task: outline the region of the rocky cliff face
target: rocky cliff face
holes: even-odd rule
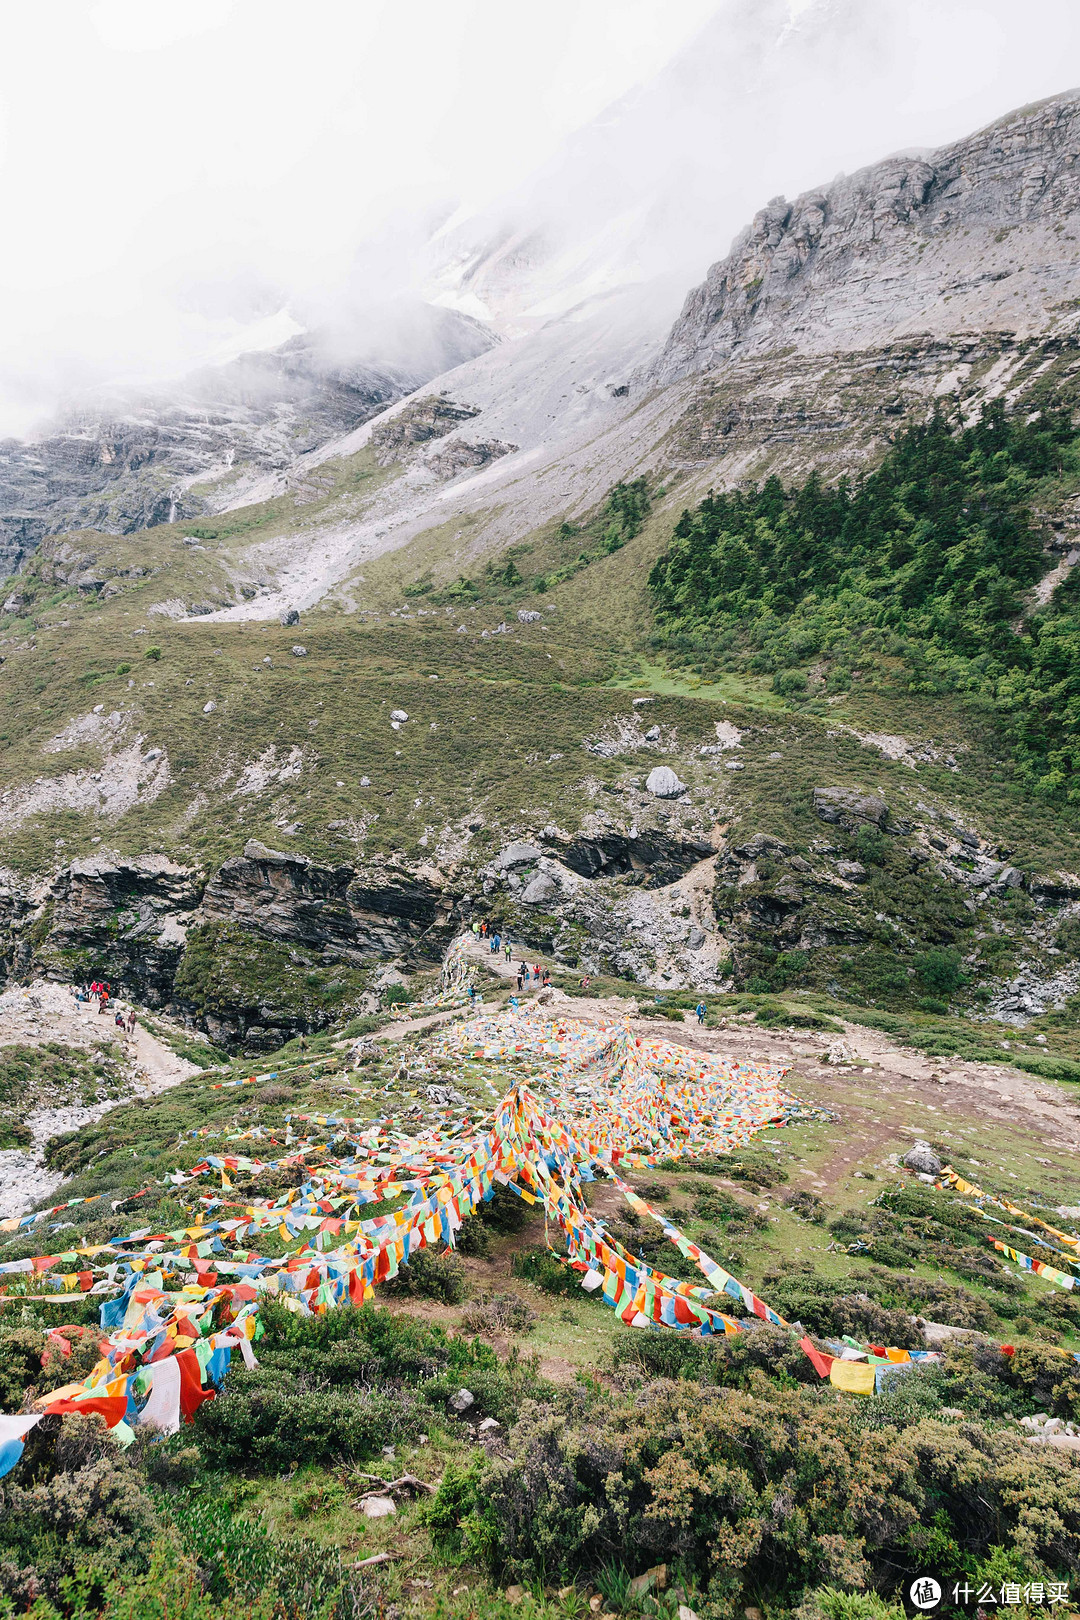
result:
[[[443,894],[444,880],[434,868],[416,870],[395,862],[372,862],[361,873],[348,866],[325,868],[300,855],[275,851],[255,840],[248,840],[242,856],[226,861],[207,885],[201,916],[205,920],[229,920],[268,940],[303,945],[328,957],[358,963],[401,954],[438,924],[447,924],[451,903]]]
[[[203,885],[197,874],[161,855],[148,855],[130,860],[90,857],[72,862],[37,899],[36,907],[25,893],[20,893],[8,919],[8,968],[17,976],[38,967],[71,981],[98,976],[126,986],[145,1003],[159,1007],[167,1002]]]
[[[41,972],[71,982],[101,977],[150,1007],[168,1008],[225,1043],[274,1047],[296,1032],[321,1026],[332,1014],[324,996],[304,994],[304,979],[326,980],[332,992],[363,993],[363,971],[400,957],[439,960],[456,924],[459,896],[434,866],[373,859],[360,871],[348,866],[333,868],[249,840],[242,854],[226,861],[209,879],[158,854],[129,860],[94,857],[74,861],[41,889],[31,890],[11,876],[0,890],[0,952],[5,976],[20,980]]]
[[[357,427],[434,375],[483,352],[493,341],[483,327],[464,315],[420,306],[411,343],[393,342],[394,360],[372,357],[343,362],[330,358],[334,348],[316,336],[296,337],[274,352],[247,354],[228,365],[195,374],[176,388],[76,409],[36,442],[0,441],[0,577],[13,572],[44,536],[88,528],[120,535],[220,509],[230,501],[231,482],[218,491],[203,486],[217,479],[288,470],[299,456]]]
[[[941,341],[962,333],[1002,333],[1021,338],[1074,323],[1070,302],[1080,294],[1080,92],[1073,91],[1019,111],[951,146],[920,155],[898,155],[788,202],[781,196],[764,207],[689,297],[651,376],[661,382],[782,347],[800,354],[870,349],[918,337]]]

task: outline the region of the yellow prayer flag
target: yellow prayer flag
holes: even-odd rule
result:
[[[875,1389],[876,1373],[875,1369],[870,1363],[835,1358],[830,1369],[830,1382],[835,1386],[850,1393],[873,1394]]]

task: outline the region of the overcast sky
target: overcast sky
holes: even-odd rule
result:
[[[568,134],[664,66],[717,10],[717,0],[547,0],[542,7],[497,0],[221,0],[49,0],[46,5],[4,8],[0,56],[0,214],[5,226],[0,268],[0,432],[24,432],[67,392],[119,377],[163,377],[236,348],[238,334],[289,304],[300,318],[316,293],[344,282],[364,241],[418,237],[453,204],[479,208],[541,166]],[[1080,5],[1071,0],[791,0],[792,13],[835,10],[840,34],[859,12],[890,20],[885,49],[858,69],[858,120],[845,120],[833,86],[793,141],[789,186],[774,155],[760,184],[789,192],[902,144],[935,145],[1019,103],[1080,82]],[[744,147],[722,157],[747,168],[749,197],[755,183],[753,130]]]

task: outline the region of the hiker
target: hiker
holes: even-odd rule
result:
[[[705,1002],[700,1000],[695,1009],[699,1026],[704,1026],[707,1009]]]
[[[519,1009],[519,1002],[516,995],[511,995],[509,999],[509,1007],[516,1013]]]
[[[535,963],[533,970],[533,978],[534,982],[539,982],[541,978],[541,967],[539,963]]]
[[[489,925],[487,920],[485,920],[481,923],[480,932],[480,936],[486,938],[489,931]]]
[[[497,954],[500,949],[501,943],[501,935],[496,931],[492,937],[489,949],[489,954]]]
[[[588,991],[590,984],[590,976],[585,973],[580,982],[580,988],[584,991]]]
[[[507,963],[510,963],[512,959],[512,944],[508,935],[505,942],[505,956]]]
[[[129,1010],[127,1025],[129,1035],[133,1035],[136,1027],[137,1020],[134,1008]]]
[[[545,969],[543,975],[542,984],[542,988],[550,988],[551,984],[551,980],[550,971]]]
[[[519,993],[523,990],[523,975],[521,969],[519,968],[516,979],[517,989]]]
[[[471,926],[471,930],[474,936],[479,937],[480,931],[480,926],[478,922],[474,921]]]
[[[470,983],[466,988],[467,993],[471,1006],[475,1006],[477,995],[477,993],[474,985]]]
[[[114,1020],[114,1025],[122,1031],[126,1030],[126,1022],[122,1011],[117,1010]]]
[[[108,999],[103,990],[100,995],[98,1010],[99,1015],[103,1014],[107,1011]]]

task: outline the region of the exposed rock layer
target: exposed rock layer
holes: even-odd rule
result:
[[[1080,291],[1080,92],[1070,92],[1019,111],[955,144],[924,155],[898,155],[787,202],[782,196],[766,205],[687,299],[653,374],[662,381],[782,347],[804,354],[868,349],[918,336],[939,342],[959,333],[1045,333]]]

